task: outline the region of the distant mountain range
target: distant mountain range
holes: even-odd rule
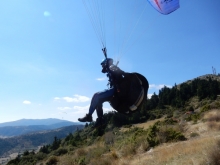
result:
[[[8,137],[21,135],[40,131],[51,130],[67,126],[76,125],[82,125],[82,123],[76,122],[72,122],[64,120],[50,118],[48,119],[23,119],[15,121],[10,122],[0,123],[0,137]]]
[[[65,122],[67,122],[77,125],[81,123],[77,122],[71,122],[66,120],[62,120],[53,118],[49,118],[47,119],[22,119],[14,121],[2,123],[0,123],[0,127],[9,126],[22,126],[37,125],[49,125]]]
[[[54,137],[56,137],[59,139],[61,139],[67,136],[68,134],[73,133],[77,130],[84,128],[84,125],[70,125],[72,126],[68,126],[55,129],[51,130],[35,132],[13,137],[1,139],[0,137],[0,157],[4,157],[9,155],[13,153],[23,152],[28,149],[36,150],[38,147],[46,144],[50,144],[54,141]],[[8,128],[12,127],[13,126],[8,126]]]

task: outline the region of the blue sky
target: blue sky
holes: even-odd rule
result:
[[[101,73],[100,63],[104,57],[102,53],[100,44],[89,18],[82,0],[67,1],[37,0],[22,0],[18,1],[12,0],[0,1],[0,119],[0,123],[24,118],[31,119],[57,118],[72,121],[77,121],[78,117],[83,117],[88,110],[91,98],[95,92],[106,89],[107,80],[105,75]],[[109,57],[115,60],[120,59],[119,67],[126,72],[138,72],[144,75],[148,80],[150,85],[149,96],[165,85],[170,87],[199,76],[212,73],[212,65],[216,68],[217,73],[219,73],[220,49],[220,0],[205,1],[197,0],[190,1],[180,0],[180,8],[169,15],[163,15],[158,12],[145,0],[117,1],[111,0],[106,2],[104,19],[105,25],[105,39]],[[110,104],[104,103],[105,111],[111,110]],[[122,48],[124,53],[119,53]],[[122,44],[126,45],[124,50]]]

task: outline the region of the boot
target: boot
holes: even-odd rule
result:
[[[78,121],[83,122],[92,122],[93,120],[92,119],[92,115],[88,114],[86,114],[85,117],[81,118],[78,118]]]

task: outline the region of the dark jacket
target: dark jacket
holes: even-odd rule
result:
[[[120,69],[120,68],[115,65],[111,65],[109,68],[107,75],[107,76],[109,79],[109,81],[110,87],[114,87],[118,88],[119,85],[124,77],[125,73],[125,72]]]

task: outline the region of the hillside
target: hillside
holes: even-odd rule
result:
[[[8,137],[17,136],[30,133],[55,129],[67,126],[75,125],[79,125],[82,123],[76,122],[72,122],[64,120],[56,119],[50,118],[52,119],[23,119],[15,121],[10,122],[0,123],[0,137],[4,138]]]
[[[130,116],[126,116],[113,111],[104,115],[106,124],[96,129],[92,128],[94,123],[86,124],[85,128],[67,136],[60,141],[54,140],[50,145],[46,145],[41,148],[38,153],[25,152],[24,154],[9,162],[8,165],[17,164],[25,164],[32,163],[40,165],[48,165],[52,164],[63,165],[116,165],[146,165],[144,164],[154,165],[169,164],[167,165],[186,164],[197,164],[204,165],[206,164],[219,165],[220,151],[220,96],[220,82],[215,80],[208,80],[198,79],[191,80],[191,83],[184,83],[180,84],[179,89],[175,87],[169,89],[165,87],[159,93],[160,97],[156,94],[146,101],[140,110]],[[217,85],[212,89],[212,84]]]
[[[212,80],[215,80],[219,82],[220,82],[220,75],[208,74],[204,75],[198,77],[191,80],[188,80],[185,82],[182,83],[188,83],[188,84],[192,82],[193,80],[197,79],[204,80],[208,81],[210,77]]]
[[[67,126],[69,126],[74,125],[70,122],[60,122],[62,123],[58,123],[49,125],[37,125],[21,126],[10,126],[0,127],[0,136],[5,137],[3,138],[17,136],[26,134],[31,133],[42,131],[51,130]]]
[[[26,150],[27,148],[36,150],[38,147],[43,145],[52,143],[54,139],[54,137],[57,137],[58,139],[66,137],[69,133],[74,133],[77,129],[81,129],[85,126],[83,125],[70,125],[72,126],[68,126],[52,130],[46,131],[37,132],[23,135],[13,137],[9,138],[0,139],[0,149],[1,147],[0,153],[0,157],[9,155],[16,152],[21,152]]]
[[[166,117],[130,126],[131,127],[126,126],[119,128],[110,129],[101,136],[96,136],[96,131],[93,131],[88,127],[79,132],[82,139],[84,133],[88,133],[89,135],[85,144],[80,147],[75,147],[75,145],[66,146],[64,140],[61,147],[47,155],[40,155],[43,159],[36,164],[41,165],[50,162],[57,162],[56,165],[66,165],[95,164],[103,165],[107,164],[112,165],[118,164],[119,165],[145,165],[146,163],[150,165],[158,165],[165,164],[170,165],[185,164],[189,165],[194,164],[206,165],[205,164],[219,165],[211,162],[218,160],[220,153],[219,151],[220,147],[220,109],[214,109],[206,112],[203,115],[197,122],[191,121],[180,121],[175,124],[170,125],[165,127],[171,127],[177,130],[181,130],[183,134],[187,139],[183,141],[177,141],[163,142],[160,144],[153,147],[149,147],[149,144],[146,139],[148,130],[159,121],[165,121]],[[160,133],[164,137],[166,136],[162,130]],[[162,137],[161,141],[165,141]],[[66,136],[65,140],[67,140]]]

